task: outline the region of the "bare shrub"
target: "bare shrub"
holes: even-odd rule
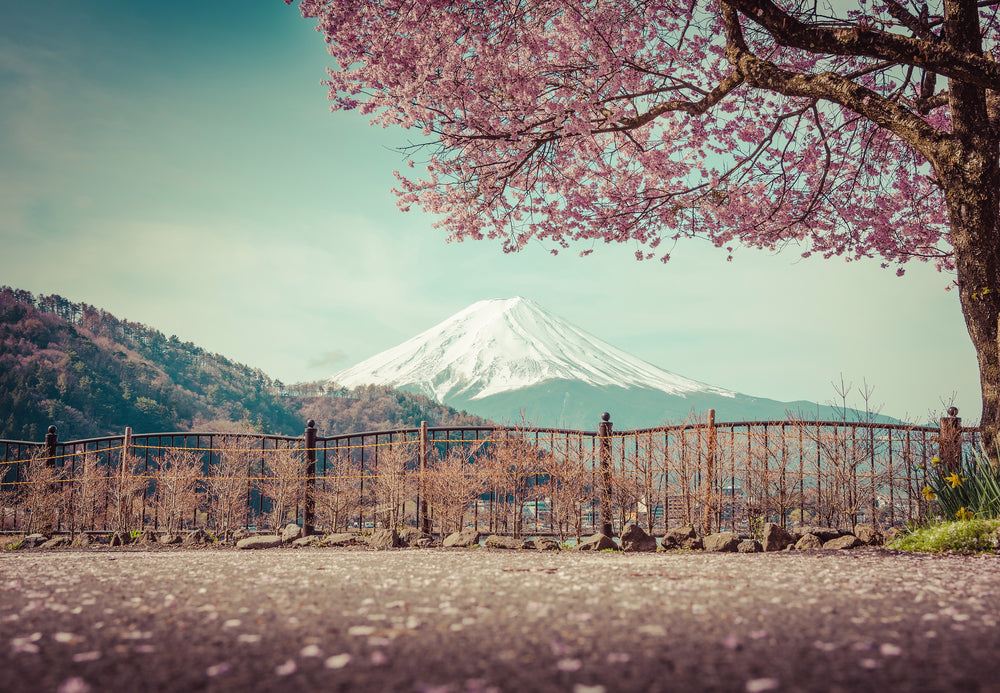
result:
[[[357,515],[361,501],[361,479],[359,471],[354,468],[349,453],[338,453],[331,458],[327,457],[325,474],[318,478],[314,490],[315,513],[318,526],[327,527],[334,531],[347,529],[352,519]]]
[[[126,535],[134,529],[141,529],[143,524],[143,509],[141,500],[146,489],[147,481],[139,472],[140,459],[124,451],[120,456],[118,467],[108,475],[107,494],[110,510],[112,530]]]
[[[75,464],[74,483],[72,502],[72,524],[74,529],[84,530],[97,528],[99,519],[107,522],[107,505],[109,489],[110,471],[97,452],[85,452]]]
[[[413,466],[418,454],[418,442],[397,441],[378,449],[376,464],[370,486],[374,504],[376,521],[383,527],[388,529],[400,527],[405,517],[405,504],[416,491],[415,475],[408,473],[408,467]]]
[[[175,534],[184,528],[188,518],[192,518],[202,505],[202,497],[197,490],[202,468],[200,454],[191,451],[170,449],[165,452],[154,475],[156,490],[154,500],[154,506],[167,534]]]
[[[464,527],[466,512],[483,492],[484,481],[477,471],[475,462],[477,453],[483,444],[457,445],[450,448],[444,459],[436,458],[428,470],[425,488],[429,503],[433,506],[435,517],[442,535],[450,531],[459,531]]]
[[[21,461],[21,483],[10,492],[7,500],[15,507],[23,519],[23,529],[27,534],[39,532],[48,533],[57,527],[62,512],[65,508],[68,488],[59,483],[63,480],[62,470],[50,464],[43,450],[39,449],[32,452],[28,459]]]
[[[584,507],[590,499],[592,492],[592,472],[587,468],[592,462],[592,451],[583,449],[582,438],[572,439],[554,442],[551,454],[542,457],[540,463],[540,471],[546,478],[546,482],[538,491],[545,494],[542,499],[547,502],[550,521],[562,543],[572,530],[579,542],[582,536]]]
[[[261,491],[271,501],[271,509],[261,519],[262,525],[278,531],[289,522],[297,520],[297,508],[304,499],[304,478],[306,462],[302,451],[287,446],[278,449],[267,451]]]
[[[533,440],[534,432],[524,428],[515,428],[495,431],[489,453],[485,460],[485,473],[492,495],[491,530],[511,533],[516,539],[522,536],[524,506],[528,499],[532,480],[541,471],[540,452]]]
[[[249,520],[249,496],[257,483],[251,479],[250,472],[252,467],[260,462],[261,451],[254,446],[255,440],[248,436],[237,436],[224,437],[218,444],[217,452],[209,467],[209,474],[205,482],[209,514],[218,535],[223,538],[228,538],[235,529],[247,525]]]

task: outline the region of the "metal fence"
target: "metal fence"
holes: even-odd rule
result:
[[[516,535],[580,536],[637,522],[652,534],[686,523],[706,532],[728,529],[750,535],[765,522],[846,527],[862,522],[893,527],[925,517],[931,509],[923,494],[928,468],[941,453],[965,455],[978,439],[978,429],[961,427],[954,415],[942,419],[942,428],[840,421],[715,422],[711,410],[703,420],[651,429],[615,431],[606,419],[593,431],[507,427],[426,427],[321,436],[310,426],[302,437],[183,432],[112,436],[59,443],[52,428],[45,443],[0,440],[0,530],[133,531],[149,528],[170,532],[200,526],[224,535],[239,527],[274,530],[291,521],[324,531],[353,531],[410,525],[441,534],[471,526],[481,531]]]

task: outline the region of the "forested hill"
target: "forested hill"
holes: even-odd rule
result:
[[[351,391],[329,388],[322,384],[297,384],[289,387],[259,371],[135,322],[124,321],[96,307],[55,296],[35,296],[26,291],[0,286],[0,438],[41,441],[48,425],[56,425],[62,441],[120,432],[130,425],[137,433],[182,430],[232,431],[247,427],[267,433],[301,435],[307,418],[315,418],[321,435],[362,430],[376,430],[417,425],[424,419],[431,425],[478,425],[482,420],[438,404],[426,398],[381,387],[361,387]]]

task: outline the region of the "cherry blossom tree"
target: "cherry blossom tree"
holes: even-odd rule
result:
[[[778,0],[301,0],[301,14],[316,20],[338,65],[327,78],[334,110],[359,110],[380,124],[420,131],[413,153],[427,150],[426,173],[398,174],[399,205],[433,212],[451,240],[498,238],[509,253],[537,238],[557,252],[575,245],[585,255],[601,244],[629,243],[638,259],[667,261],[681,239],[704,238],[731,255],[739,248],[787,249],[805,256],[873,258],[900,274],[914,258],[954,273],[961,305],[980,365],[985,436],[995,441],[1000,423],[1000,228],[1000,67],[992,55],[998,36],[998,2],[985,0],[860,0],[856,3]]]

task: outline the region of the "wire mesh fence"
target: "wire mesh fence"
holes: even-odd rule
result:
[[[148,528],[170,533],[201,526],[223,536],[240,527],[272,532],[292,521],[326,532],[409,526],[442,534],[468,527],[497,534],[581,537],[611,525],[616,532],[632,520],[652,534],[689,523],[704,533],[725,529],[752,535],[766,522],[849,528],[860,522],[884,528],[921,520],[932,510],[922,493],[928,468],[940,449],[939,427],[822,421],[715,422],[712,411],[706,420],[635,431],[584,431],[520,427],[426,427],[318,437],[307,447],[307,437],[183,432],[112,436],[67,442],[56,442],[54,430],[45,444],[0,440],[0,531],[137,531]],[[957,428],[961,455],[978,442],[977,428]]]

